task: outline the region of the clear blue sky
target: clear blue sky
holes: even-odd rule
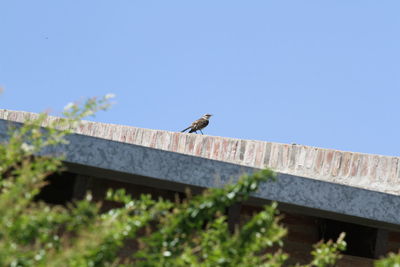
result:
[[[180,130],[205,113],[215,114],[204,133],[213,135],[287,143],[294,143],[343,150],[391,155],[399,155],[400,52],[400,1],[343,0],[339,1],[137,1],[130,0],[106,1],[36,0],[32,1],[0,1],[0,85],[5,89],[0,98],[1,108],[38,112],[51,108],[56,115],[68,102],[109,93],[117,94],[116,105],[108,112],[99,113],[94,120],[105,122],[174,131]]]

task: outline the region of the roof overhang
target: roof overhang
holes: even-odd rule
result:
[[[173,152],[99,138],[78,134],[73,134],[67,137],[69,144],[52,147],[42,153],[49,153],[64,154],[67,166],[76,172],[103,178],[120,180],[125,182],[181,191],[186,187],[201,188],[220,187],[228,183],[234,182],[242,173],[252,173],[260,169],[251,167]],[[278,201],[284,209],[310,215],[327,217],[389,229],[398,229],[400,224],[400,197],[396,195],[313,179],[301,176],[278,173],[278,181],[264,183],[250,201],[257,204],[264,204],[269,201]],[[0,141],[7,139],[7,131],[10,121],[0,120]]]

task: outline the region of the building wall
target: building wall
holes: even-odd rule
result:
[[[398,218],[396,207],[400,193],[400,158],[340,151],[297,145],[293,145],[190,134],[186,134],[91,122],[84,122],[76,131],[75,141],[68,146],[71,150],[72,163],[87,165],[89,161],[95,167],[103,170],[107,168],[113,171],[126,172],[133,171],[124,167],[132,165],[119,162],[133,151],[133,147],[125,148],[125,154],[120,153],[121,143],[140,145],[147,148],[142,154],[151,154],[152,149],[169,151],[171,155],[165,155],[164,159],[178,153],[194,155],[196,159],[203,158],[233,163],[242,166],[261,168],[268,166],[279,172],[296,175],[299,181],[303,177],[327,182],[322,186],[327,187],[333,184],[341,184],[348,188],[362,188],[369,192],[365,198],[354,198],[351,204],[344,200],[349,199],[324,198],[327,194],[317,197],[313,195],[311,199],[317,202],[318,206],[306,206],[317,209],[327,210],[336,214],[349,214],[357,218],[361,217],[381,222],[388,222],[387,219]],[[173,200],[177,192],[155,188],[151,186],[142,186],[91,177],[78,176],[77,178],[70,178],[71,182],[65,184],[54,182],[53,187],[38,197],[56,204],[63,204],[72,196],[76,198],[82,197],[86,190],[92,190],[95,199],[101,200],[108,187],[118,188],[123,187],[133,195],[147,193]],[[321,225],[327,225],[326,219],[286,212],[283,222],[289,229],[289,234],[286,239],[286,249],[296,259],[303,261],[308,260],[310,247],[321,238]],[[397,252],[400,246],[400,232],[378,229],[368,229],[358,226],[347,226],[356,232],[357,228],[362,232],[374,234],[377,238],[371,248],[370,242],[374,237],[358,240],[360,246],[370,246],[376,259],[388,251]],[[34,118],[37,114],[4,110],[0,110],[0,118],[8,121],[1,124],[4,138],[8,123],[12,121],[23,122],[27,117]],[[353,255],[343,257],[342,266],[363,266],[373,260]],[[244,206],[240,209],[236,207],[230,209],[229,213],[234,217],[238,214],[233,220],[245,220],[251,210],[257,210],[257,207]],[[157,173],[156,177],[151,175],[155,169],[153,165],[147,169],[137,165],[137,169],[149,171],[144,175],[160,179],[171,172]],[[342,204],[360,213],[345,213],[342,206],[338,209],[332,211],[331,207],[322,204],[331,204],[333,200],[338,201],[332,205],[335,209]],[[360,196],[341,189],[336,196]],[[108,159],[96,157],[99,151],[111,155]],[[80,158],[82,144],[87,145],[86,155]],[[160,162],[170,167],[166,162],[155,157],[150,165]],[[366,217],[366,212],[374,212],[381,211],[378,216]],[[373,200],[369,197],[376,192],[383,192]],[[300,205],[297,198],[292,198],[292,205]],[[111,208],[113,204],[105,202],[103,209]],[[295,181],[290,179],[290,183],[284,184],[285,189]],[[94,142],[98,137],[107,142]],[[55,191],[65,193],[64,187],[68,189],[66,194],[59,194]],[[398,221],[388,220],[393,224],[398,225]],[[310,183],[300,191],[305,192]],[[188,169],[186,164],[180,171]],[[48,122],[58,118],[50,117]],[[89,143],[85,137],[92,137]],[[107,165],[96,164],[104,161]],[[194,177],[194,181],[203,181]],[[297,187],[292,192],[298,192]],[[333,191],[327,191],[331,196]],[[264,199],[269,199],[270,193]],[[134,149],[138,153],[139,148]],[[171,176],[176,177],[175,173]]]
[[[388,234],[388,251],[396,253],[400,252],[400,230],[399,232],[389,231]]]

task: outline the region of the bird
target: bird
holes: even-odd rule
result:
[[[198,130],[199,131],[203,134],[203,133],[201,130],[206,127],[209,123],[209,118],[213,115],[212,114],[207,114],[209,113],[205,114],[199,119],[193,122],[190,126],[180,132],[184,132],[190,129],[189,133],[195,132],[196,134]]]

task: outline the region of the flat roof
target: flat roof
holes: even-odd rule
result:
[[[278,181],[264,184],[254,196],[252,200],[260,202],[274,200],[291,210],[334,218],[342,217],[346,220],[366,224],[371,224],[387,228],[397,228],[400,223],[400,196],[398,172],[399,157],[394,157],[347,152],[297,145],[293,145],[192,134],[145,129],[134,127],[85,121],[69,138],[70,144],[52,148],[52,152],[66,152],[66,162],[89,172],[102,173],[110,179],[118,175],[119,179],[128,182],[145,184],[149,186],[180,185],[200,187],[218,187],[235,180],[240,174],[253,172],[267,166],[278,172]],[[33,118],[38,114],[16,111],[0,110],[0,139],[6,139],[7,128],[10,122],[22,122],[28,117]],[[49,120],[57,119],[51,116]]]

